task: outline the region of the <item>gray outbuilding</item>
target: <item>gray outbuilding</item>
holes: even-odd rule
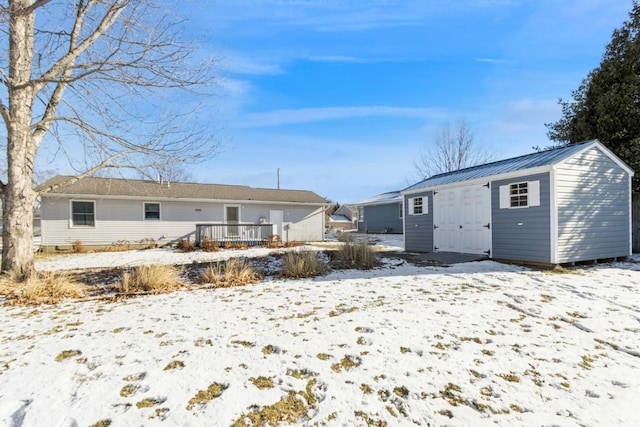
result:
[[[630,256],[631,252],[631,179],[634,171],[597,140],[544,151],[433,176],[401,191],[403,197],[405,250],[413,252],[434,252],[443,251],[486,255],[494,259],[547,264],[559,264]]]
[[[390,233],[399,234],[403,232],[403,220],[402,197],[400,191],[394,191],[380,194],[362,201],[356,204],[358,211],[358,216],[357,231],[363,233]]]

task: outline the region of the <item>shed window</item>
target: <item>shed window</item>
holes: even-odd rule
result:
[[[499,186],[500,206],[501,209],[518,208],[525,208],[529,207],[540,206],[540,181],[525,181],[516,183]]]
[[[365,221],[364,220],[364,208],[362,207],[358,207],[358,216],[357,218],[359,222]]]
[[[160,203],[144,203],[144,219],[147,220],[160,220]]]
[[[399,218],[402,219],[403,217],[403,203],[400,203],[399,206]]]
[[[526,207],[529,205],[528,201],[528,197],[529,191],[527,182],[523,182],[521,183],[511,184],[509,188],[510,188],[510,207]]]
[[[84,226],[95,227],[95,202],[91,201],[72,201],[72,226]]]
[[[410,214],[413,215],[422,215],[424,210],[423,209],[423,197],[417,197],[410,199]]]

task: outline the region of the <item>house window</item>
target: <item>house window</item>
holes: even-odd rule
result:
[[[417,197],[412,199],[413,200],[412,207],[412,214],[415,215],[422,215],[423,213],[423,198],[421,197]]]
[[[144,220],[160,220],[160,203],[144,203]]]
[[[95,227],[95,202],[91,201],[72,201],[71,205],[72,213],[72,226],[82,226]]]
[[[364,208],[362,207],[358,207],[358,221],[360,222],[364,221]]]
[[[510,200],[510,207],[525,207],[529,206],[529,193],[528,182],[523,182],[521,183],[510,184],[509,188]]]
[[[403,203],[400,203],[399,206],[399,218],[402,219],[403,217]]]

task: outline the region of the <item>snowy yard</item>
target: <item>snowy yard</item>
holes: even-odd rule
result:
[[[556,273],[486,261],[443,267],[416,267],[398,259],[386,259],[384,267],[369,271],[335,271],[324,277],[306,280],[273,280],[240,288],[183,291],[110,303],[103,301],[70,302],[55,306],[0,308],[0,426],[28,426],[233,425],[286,422],[305,425],[567,425],[638,425],[640,385],[640,263],[624,262],[583,267]],[[135,264],[153,261],[190,262],[186,257],[204,257],[203,253],[181,254],[161,249],[126,253],[88,254],[39,260],[39,270]],[[243,256],[266,255],[266,248],[241,251]],[[206,255],[216,257],[229,256],[231,251]]]

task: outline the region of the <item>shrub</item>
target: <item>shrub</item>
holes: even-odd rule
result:
[[[211,283],[215,288],[222,287],[229,287],[246,285],[252,283],[256,283],[262,280],[262,275],[254,269],[252,265],[244,258],[232,258],[225,262],[221,262],[209,265],[205,271],[200,276],[200,283]]]
[[[71,245],[73,253],[84,253],[86,250],[83,244],[80,240],[75,240]]]
[[[118,290],[125,293],[138,292],[163,293],[172,291],[181,287],[182,285],[175,268],[167,265],[156,264],[154,265],[145,265],[136,267],[130,272],[124,273],[121,281],[118,287]]]
[[[74,281],[67,275],[59,273],[49,272],[36,273],[20,281],[13,280],[9,278],[4,277],[0,283],[0,294],[5,295],[9,303],[18,304],[54,304],[66,298],[80,298],[86,295],[87,289],[86,285]]]
[[[303,278],[319,276],[327,272],[327,268],[326,264],[320,260],[315,252],[311,251],[292,251],[286,253],[283,257],[283,263],[281,275],[288,278]]]
[[[267,248],[278,248],[282,246],[282,241],[281,237],[277,234],[272,234],[267,237],[266,244]]]
[[[189,240],[185,239],[180,239],[176,244],[176,249],[177,249],[183,252],[191,252],[196,250],[195,244]]]
[[[370,269],[380,264],[377,256],[370,246],[365,242],[361,243],[345,243],[337,252],[335,258],[335,264],[337,268],[352,269],[359,269],[361,270]]]
[[[204,237],[206,238],[203,238],[200,244],[200,248],[205,251],[208,252],[216,252],[220,250],[220,245],[218,241],[216,240],[211,239]]]
[[[225,249],[238,249],[243,250],[248,249],[248,244],[245,242],[224,242],[224,244],[223,245]]]

